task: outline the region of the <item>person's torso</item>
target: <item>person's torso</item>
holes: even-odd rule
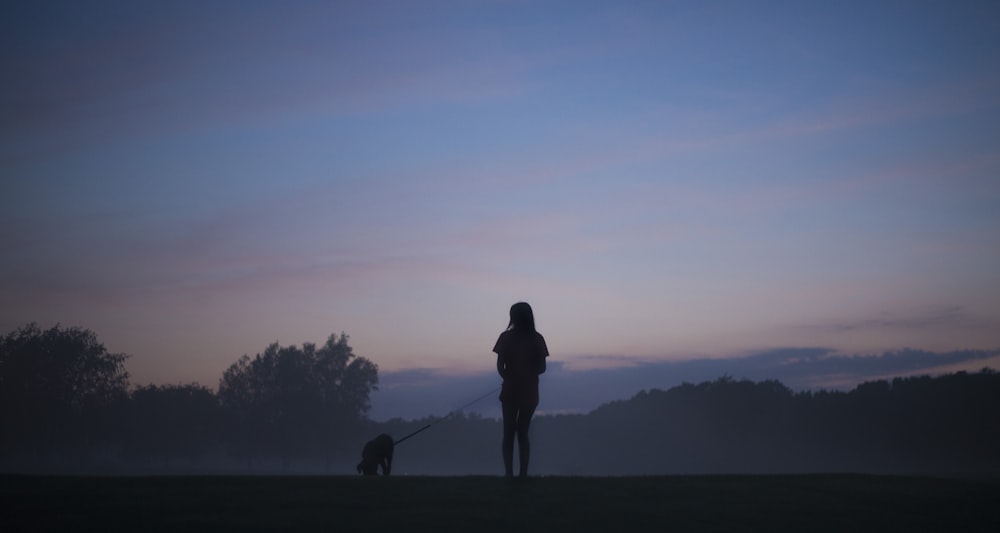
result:
[[[521,382],[537,382],[540,363],[544,355],[544,346],[537,332],[526,332],[508,331],[503,333],[504,337],[500,347],[508,372],[508,378]]]

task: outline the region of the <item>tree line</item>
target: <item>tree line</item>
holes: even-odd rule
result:
[[[320,465],[329,470],[339,456],[346,462],[349,446],[351,459],[356,454],[350,436],[358,433],[367,419],[370,392],[377,387],[377,366],[366,358],[355,356],[345,334],[331,335],[323,345],[281,346],[275,343],[253,357],[243,355],[224,372],[216,392],[200,384],[130,386],[124,365],[127,355],[109,352],[91,330],[55,326],[45,331],[32,322],[0,338],[0,468],[7,471],[86,472],[132,470],[157,471],[223,469],[234,471],[288,470],[294,466]]]
[[[959,372],[935,377],[919,376],[865,382],[848,391],[793,391],[777,381],[737,380],[727,377],[696,384],[687,383],[665,390],[644,390],[628,399],[607,403],[586,414],[537,416],[532,423],[532,471],[544,475],[632,475],[860,472],[866,473],[1000,475],[1000,373],[988,368],[975,373]],[[461,413],[444,419],[392,420],[379,426],[390,434],[404,435],[434,421],[439,424],[399,446],[395,453],[394,472],[414,474],[500,474],[501,468],[499,445],[500,425],[496,420]]]
[[[217,393],[199,384],[129,386],[124,354],[110,354],[89,330],[56,327],[46,330],[30,324],[0,338],[0,469],[10,472],[181,472],[272,473],[293,472],[352,474],[364,442],[382,432],[400,438],[429,424],[433,426],[396,447],[394,474],[500,474],[500,422],[459,412],[446,417],[374,422],[367,418],[369,393],[377,388],[377,366],[353,353],[345,334],[331,335],[323,345],[270,346],[253,357],[243,356],[224,372]],[[714,381],[641,391],[631,398],[605,404],[586,414],[536,416],[532,426],[532,471],[541,474],[580,475],[849,472],[1000,474],[1000,373],[985,368],[979,372],[868,381],[848,391],[793,391],[775,380],[757,382],[723,377]]]

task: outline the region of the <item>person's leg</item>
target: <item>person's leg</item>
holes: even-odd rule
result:
[[[530,454],[530,444],[529,435],[530,423],[536,406],[525,406],[518,408],[516,428],[519,452],[519,476],[523,478],[527,476]]]
[[[513,448],[517,417],[517,409],[511,403],[502,403],[503,427],[502,453],[505,470],[505,476],[509,478],[513,476]]]

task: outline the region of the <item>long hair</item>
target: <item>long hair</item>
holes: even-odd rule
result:
[[[519,302],[512,305],[510,309],[510,321],[507,328],[509,330],[515,330],[535,332],[535,323],[532,309],[528,303],[524,302]]]

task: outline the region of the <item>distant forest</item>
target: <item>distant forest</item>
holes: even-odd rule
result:
[[[124,366],[126,355],[109,353],[90,330],[55,327],[44,331],[32,323],[0,338],[0,473],[239,473],[353,474],[364,442],[382,432],[400,438],[431,424],[431,428],[396,446],[394,475],[500,474],[500,422],[459,412],[446,417],[376,422],[367,419],[369,393],[377,387],[377,368],[371,361],[354,355],[344,334],[331,336],[324,345],[271,346],[255,356],[239,358],[221,377],[218,392],[198,384],[130,386]],[[793,391],[776,380],[756,382],[723,377],[709,382],[642,391],[631,398],[602,405],[588,414],[537,416],[531,425],[533,474],[598,475],[849,472],[995,475],[1000,473],[1000,373],[987,368],[978,372],[869,381],[849,391]]]

